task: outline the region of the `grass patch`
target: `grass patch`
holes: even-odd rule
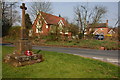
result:
[[[83,48],[89,48],[94,49],[98,49],[102,46],[103,46],[107,49],[110,50],[119,49],[120,47],[119,45],[118,47],[118,42],[113,41],[99,40],[80,40],[78,41],[66,41],[62,42],[58,41],[48,41],[44,44],[49,45],[54,45],[67,46],[77,46]]]
[[[48,41],[44,42],[39,42],[43,40],[34,41],[36,39],[33,39],[33,40],[34,44],[39,45],[40,44],[41,46],[41,43],[47,45],[51,45],[55,46],[53,45],[58,46],[68,46],[68,47],[72,46],[76,46],[81,48],[85,48],[98,49],[102,46],[109,50],[116,50],[120,49],[120,44],[119,46],[117,41],[106,40],[102,40],[88,39],[89,40],[83,39],[78,40],[64,41],[50,41],[46,39],[44,39]],[[10,36],[6,36],[3,38],[3,42],[9,42],[14,43],[20,38],[18,37]]]
[[[85,58],[70,54],[61,53],[45,51],[42,51],[39,53],[44,55],[45,61],[40,63],[32,64],[34,65],[29,65],[21,67],[12,67],[12,66],[7,64],[3,62],[2,68],[2,74],[3,78],[116,78],[120,77],[119,75],[118,77],[119,72],[118,74],[118,67],[120,70],[120,67],[107,63],[96,60]],[[6,54],[11,53],[12,53],[14,49],[13,47],[9,47],[3,46],[2,50],[3,58]]]

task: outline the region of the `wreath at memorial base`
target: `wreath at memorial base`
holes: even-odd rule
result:
[[[31,56],[33,54],[32,51],[30,51],[28,50],[23,53],[27,56]]]

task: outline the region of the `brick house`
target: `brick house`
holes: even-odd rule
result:
[[[101,35],[107,36],[107,35],[110,35],[113,36],[113,34],[115,34],[115,32],[113,28],[110,28],[108,27],[108,20],[106,20],[106,23],[98,23],[94,25],[93,24],[88,24],[88,28],[86,30],[85,34],[89,34],[92,31],[92,34],[97,35],[97,34],[101,34]],[[91,28],[92,26],[93,28]],[[93,31],[92,31],[93,30]]]
[[[48,35],[50,31],[53,32],[51,31],[53,27],[54,28],[57,28],[58,29],[60,34],[62,35],[66,35],[71,36],[71,33],[67,31],[64,31],[65,28],[69,26],[68,25],[65,19],[64,18],[53,15],[40,11],[35,20],[32,26],[33,32],[33,34],[38,35]]]
[[[115,28],[110,28],[109,27],[107,36],[116,36],[116,34],[117,32]]]

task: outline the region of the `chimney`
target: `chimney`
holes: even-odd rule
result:
[[[60,17],[61,17],[60,13],[59,16]]]
[[[106,20],[106,27],[108,27],[108,20]]]
[[[108,20],[106,20],[106,23],[108,23]]]

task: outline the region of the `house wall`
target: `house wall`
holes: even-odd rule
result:
[[[38,18],[37,17],[32,26],[33,31],[33,34],[36,34],[36,26]]]
[[[48,35],[48,34],[50,30],[50,25],[48,25],[44,23],[43,28],[42,26],[42,31],[43,31],[42,35]]]
[[[48,35],[49,32],[51,28],[50,25],[47,24],[47,23],[42,16],[38,16],[34,22],[32,27],[33,31],[33,34],[38,35]],[[36,26],[37,25],[39,24],[37,24],[40,19],[42,22],[42,28],[41,32],[38,32]],[[62,29],[63,29],[64,24],[65,25],[61,19],[58,23],[59,27]],[[71,33],[68,33],[70,34],[66,34],[69,36],[71,36]],[[38,33],[36,33],[37,30]],[[55,24],[56,26],[56,23]],[[62,31],[62,30],[61,30],[61,31]]]
[[[37,35],[48,35],[50,29],[50,25],[48,25],[44,22],[46,21],[43,21],[42,26],[42,31],[37,33],[36,32],[36,26],[39,19],[40,21],[40,16],[38,19],[37,17],[32,27],[33,31],[34,34]],[[46,28],[46,26],[47,26],[47,27]]]

